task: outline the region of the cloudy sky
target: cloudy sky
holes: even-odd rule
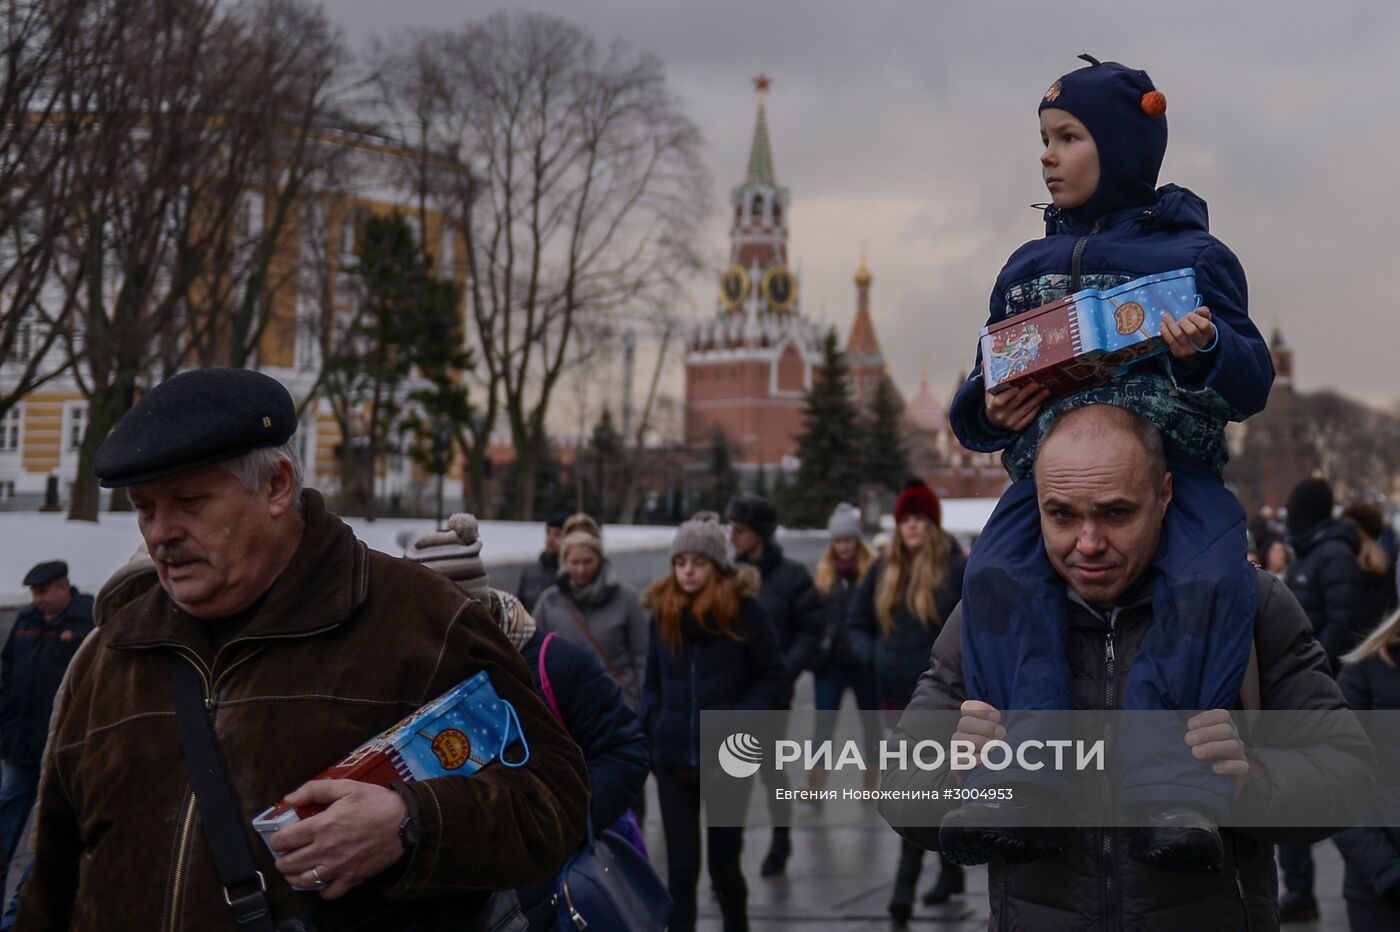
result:
[[[1266,334],[1278,324],[1296,351],[1297,382],[1305,389],[1331,386],[1379,404],[1400,398],[1395,346],[1400,339],[1400,309],[1393,305],[1400,265],[1395,213],[1400,207],[1400,3],[1185,0],[1175,3],[870,0],[864,3],[805,0],[534,0],[529,9],[565,16],[603,40],[619,38],[662,57],[671,83],[704,133],[716,199],[707,234],[717,278],[727,242],[726,193],[742,179],[756,110],[752,78],[762,70],[773,78],[768,113],[778,179],[792,190],[791,254],[801,270],[805,313],[849,329],[860,243],[867,242],[877,329],[897,381],[910,393],[926,365],[937,394],[947,397],[960,369],[970,363],[993,279],[1009,252],[1043,231],[1039,213],[1026,205],[1047,199],[1039,178],[1036,105],[1053,78],[1077,66],[1080,51],[1147,69],[1168,98],[1171,139],[1161,179],[1188,186],[1209,201],[1213,231],[1238,253],[1250,278],[1251,314]],[[356,43],[406,26],[451,27],[505,7],[499,0],[330,0],[327,7]],[[715,281],[696,282],[689,314],[714,314]]]

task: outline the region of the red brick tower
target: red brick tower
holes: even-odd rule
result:
[[[730,193],[733,213],[729,267],[721,274],[717,314],[693,329],[686,343],[686,442],[692,446],[707,446],[716,432],[725,433],[738,465],[775,467],[796,449],[795,435],[800,432],[804,392],[811,387],[814,367],[821,363],[821,332],[801,314],[798,279],[787,263],[789,189],[777,185],[763,99],[771,80],[762,75],[754,81],[759,93],[758,111],[745,180]]]

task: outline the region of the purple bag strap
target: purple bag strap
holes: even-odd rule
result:
[[[546,635],[542,642],[537,662],[542,693],[554,716],[567,733],[568,729],[557,702],[546,668],[546,654],[549,643],[556,635],[552,632]]]

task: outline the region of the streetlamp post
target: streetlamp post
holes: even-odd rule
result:
[[[445,476],[450,466],[449,453],[452,434],[452,422],[444,416],[438,416],[434,421],[433,431],[434,447],[434,464],[437,468],[436,509],[436,526],[440,531],[443,527],[444,497],[444,488]]]

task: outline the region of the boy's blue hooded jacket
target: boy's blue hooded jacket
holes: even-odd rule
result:
[[[1166,393],[1175,385],[1179,402],[1204,419],[1174,430],[1152,417],[1180,449],[1218,469],[1224,462],[1223,444],[1209,440],[1210,433],[1223,431],[1223,420],[1241,420],[1263,409],[1274,377],[1267,344],[1247,314],[1247,285],[1243,268],[1231,250],[1209,233],[1206,202],[1189,190],[1172,184],[1159,187],[1155,203],[1106,214],[1090,224],[1052,206],[1045,211],[1046,237],[1026,243],[1012,254],[998,276],[990,300],[989,325],[1085,288],[1108,288],[1150,274],[1192,267],[1197,288],[1219,331],[1219,345],[1187,367],[1164,354],[1133,367],[1133,376],[1162,383]],[[1047,415],[1059,413],[1055,405],[1047,405],[1039,422],[1018,435],[995,428],[986,421],[980,348],[974,369],[954,399],[951,414],[953,430],[966,448],[986,452],[1011,447],[1005,458],[1014,478],[1026,472]]]

